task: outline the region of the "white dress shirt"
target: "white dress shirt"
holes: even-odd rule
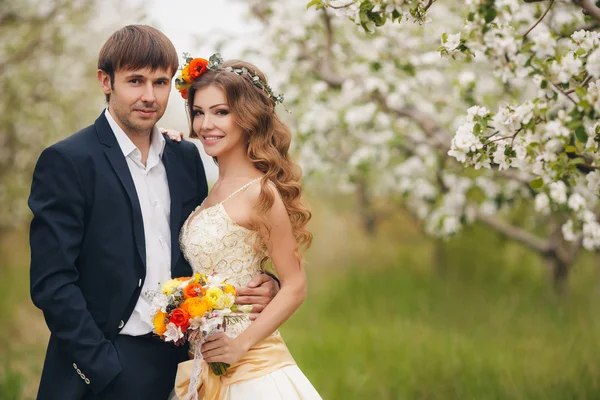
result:
[[[146,166],[142,163],[141,152],[134,144],[113,118],[107,108],[105,115],[121,149],[124,155],[135,186],[141,209],[144,231],[146,255],[146,274],[141,293],[131,316],[119,334],[135,336],[143,335],[152,331],[153,325],[151,318],[151,299],[148,292],[158,291],[160,284],[171,278],[171,245],[170,218],[170,195],[165,167],[162,161],[162,157],[166,142],[163,136],[155,125],[151,134],[151,144]]]

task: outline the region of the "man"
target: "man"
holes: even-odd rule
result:
[[[181,226],[187,217],[206,196],[208,189],[202,162],[196,146],[187,142],[174,142],[162,135],[156,127],[166,108],[173,77],[178,67],[177,55],[173,45],[163,33],[149,26],[127,26],[114,33],[104,45],[99,54],[98,79],[109,106],[92,125],[43,151],[35,168],[29,204],[34,216],[31,225],[31,294],[34,304],[42,310],[51,333],[37,399],[124,399],[165,400],[171,391],[178,363],[187,358],[187,348],[163,342],[151,333],[150,308],[150,293],[171,277],[191,275],[191,268],[180,253],[178,238]],[[273,280],[263,275],[249,285],[259,287],[239,290],[246,300],[256,304],[259,312],[277,290]]]

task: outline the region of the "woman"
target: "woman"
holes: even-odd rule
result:
[[[228,325],[224,333],[214,334],[201,343],[191,343],[192,350],[199,344],[203,361],[191,360],[179,365],[175,390],[177,398],[234,399],[320,399],[319,395],[294,362],[277,330],[303,302],[306,294],[306,285],[301,252],[310,245],[312,236],[305,226],[312,215],[302,203],[299,167],[291,161],[288,153],[291,137],[290,131],[276,115],[275,106],[283,100],[281,96],[274,96],[263,75],[254,65],[240,61],[224,62],[217,53],[208,60],[191,58],[175,83],[187,102],[191,126],[190,137],[200,138],[205,150],[219,164],[219,177],[206,199],[188,218],[183,227],[180,239],[183,253],[196,273],[223,275],[228,283],[242,287],[263,271],[268,262],[272,262],[280,281],[280,291],[252,323],[247,319]],[[207,363],[220,362],[232,365],[224,376],[213,375]]]

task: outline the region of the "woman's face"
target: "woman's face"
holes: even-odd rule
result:
[[[205,88],[197,90],[194,96],[193,111],[193,129],[200,139],[204,147],[205,152],[212,157],[219,157],[224,155],[239,147],[243,147],[245,152],[246,142],[246,135],[244,131],[237,123],[227,103],[225,93],[221,88],[212,85]]]

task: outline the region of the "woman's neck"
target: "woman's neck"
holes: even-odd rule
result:
[[[248,157],[245,151],[240,151],[232,152],[218,157],[219,175],[218,180],[221,182],[227,182],[239,178],[253,178],[257,176],[259,171],[257,170],[252,162]]]

